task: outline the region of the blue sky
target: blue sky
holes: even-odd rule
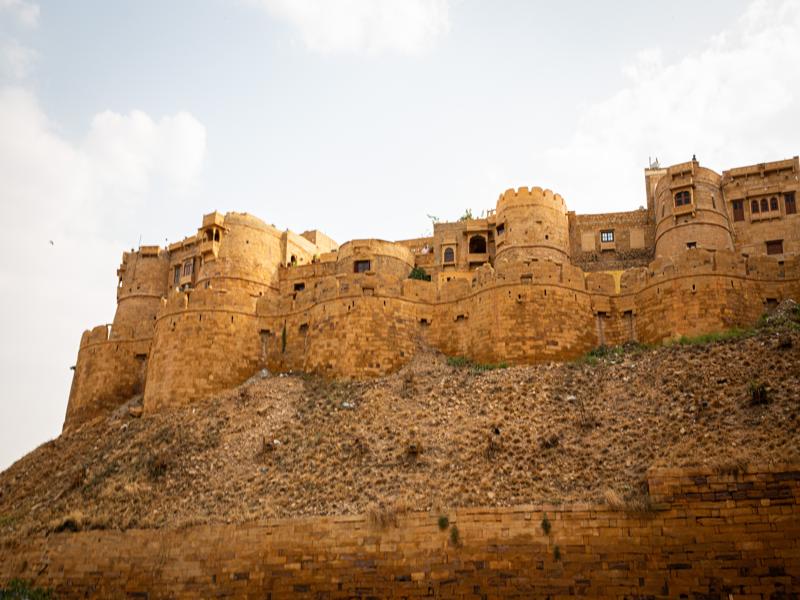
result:
[[[144,243],[164,243],[192,233],[205,212],[238,210],[296,232],[318,227],[340,242],[359,237],[398,239],[423,235],[430,229],[428,213],[447,219],[493,207],[498,195],[509,186],[536,185],[557,190],[579,212],[629,211],[645,203],[642,171],[651,155],[669,165],[696,156],[715,170],[796,155],[800,150],[800,2],[796,0],[709,0],[705,2],[559,2],[459,0],[271,0],[75,1],[0,0],[0,198],[10,232],[0,242],[4,340],[0,353],[0,469],[59,432],[81,331],[113,319],[116,270],[122,250]]]

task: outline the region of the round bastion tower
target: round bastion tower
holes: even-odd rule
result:
[[[495,266],[501,270],[506,265],[533,259],[551,259],[558,262],[568,262],[570,258],[569,229],[566,206],[562,196],[538,187],[530,188],[522,187],[517,190],[509,189],[499,197],[496,210],[496,243]]]
[[[157,246],[143,246],[136,252],[132,251],[123,253],[122,262],[117,272],[119,279],[117,291],[117,307],[109,338],[118,339],[144,338],[152,336],[156,317],[161,305],[161,298],[166,295],[169,265],[168,253]]]
[[[657,258],[673,258],[689,248],[702,248],[714,250],[734,250],[731,225],[724,206],[721,188],[721,176],[712,170],[702,167],[694,160],[669,167],[657,185],[655,192],[656,202],[656,215],[655,250]]]
[[[184,291],[173,290],[163,302],[156,323],[144,397],[144,412],[153,412],[165,406],[183,405],[206,398],[221,390],[236,386],[244,381],[262,366],[261,343],[256,313],[256,303],[260,297],[277,292],[279,267],[282,261],[281,232],[250,215],[237,213],[213,213],[205,217],[192,250],[193,255],[180,258],[199,265],[194,288]]]
[[[264,293],[270,289],[278,290],[278,271],[282,261],[281,232],[254,216],[244,213],[231,212],[224,215],[213,213],[204,217],[203,225],[198,231],[198,252],[201,258],[198,275],[195,288],[211,287],[230,290],[239,289],[255,294]]]

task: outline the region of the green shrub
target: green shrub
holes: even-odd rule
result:
[[[452,525],[450,532],[450,541],[452,545],[457,546],[460,544],[460,533],[456,525]]]
[[[545,534],[545,535],[549,535],[549,534],[551,530],[551,524],[546,514],[544,514],[541,522],[541,526],[542,530]]]
[[[449,526],[449,518],[445,515],[441,515],[438,519],[438,526],[441,531],[442,531],[446,530]]]
[[[752,335],[753,331],[748,329],[732,328],[732,329],[700,335],[692,337],[683,336],[676,341],[681,345],[703,345],[723,341],[740,339],[748,337]]]
[[[52,592],[46,589],[34,587],[31,582],[18,579],[10,580],[5,588],[0,588],[0,600],[48,600],[53,598]]]
[[[496,363],[477,363],[466,357],[447,357],[447,364],[452,367],[459,368],[468,368],[477,373],[487,371],[499,369],[505,369],[509,367],[508,363],[504,362]]]
[[[431,275],[426,272],[424,268],[417,266],[415,266],[411,271],[408,277],[410,279],[422,280],[427,281],[431,281]]]

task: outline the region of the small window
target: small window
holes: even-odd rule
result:
[[[796,209],[795,192],[788,192],[784,194],[785,210],[786,214],[796,214]]]
[[[734,221],[744,221],[744,213],[743,200],[734,200],[732,203],[733,215]]]
[[[451,263],[455,262],[455,254],[453,248],[446,248],[444,252],[444,262],[447,263]]]
[[[779,207],[778,198],[774,196],[770,198],[770,209],[771,211],[775,211],[779,210]]]
[[[686,190],[675,193],[675,206],[678,207],[691,204],[691,193],[687,190]]]
[[[601,242],[604,243],[614,242],[614,231],[612,230],[607,230],[605,231],[601,231],[600,235],[601,237]]]
[[[772,255],[783,254],[783,240],[775,240],[771,241],[766,241],[766,251],[768,255]]]
[[[762,198],[761,201],[761,212],[768,212],[769,210],[769,203],[767,198]]]
[[[364,273],[370,270],[371,264],[370,260],[356,260],[354,263],[354,273]]]
[[[497,225],[496,231],[498,236],[503,235],[505,230],[505,227],[503,223]]]
[[[697,248],[697,242],[687,242],[687,249]]]
[[[174,268],[174,272],[173,281],[174,285],[179,285],[180,281],[181,273],[181,266],[177,264]]]
[[[188,276],[192,274],[193,270],[193,261],[190,260],[185,262],[183,268],[183,274],[184,276]]]
[[[305,289],[305,285],[304,282],[294,283],[294,291],[302,291]]]
[[[752,200],[751,203],[751,213],[755,214],[759,213],[759,204],[757,200]]]
[[[214,241],[219,242],[220,238],[220,234],[219,230],[215,230],[214,235]]]

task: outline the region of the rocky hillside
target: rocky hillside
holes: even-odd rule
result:
[[[44,444],[0,474],[0,540],[8,544],[22,536],[67,529],[179,527],[197,523],[233,522],[279,516],[368,512],[381,520],[400,510],[437,510],[468,505],[505,505],[605,500],[643,509],[647,503],[644,474],[652,466],[686,466],[707,463],[733,472],[746,463],[784,462],[798,459],[800,408],[800,316],[795,306],[787,305],[758,330],[724,339],[693,340],[653,349],[635,346],[598,352],[574,363],[488,369],[428,352],[392,376],[365,382],[335,383],[303,375],[261,376],[208,402],[162,414],[140,417],[133,402],[111,417]]]

